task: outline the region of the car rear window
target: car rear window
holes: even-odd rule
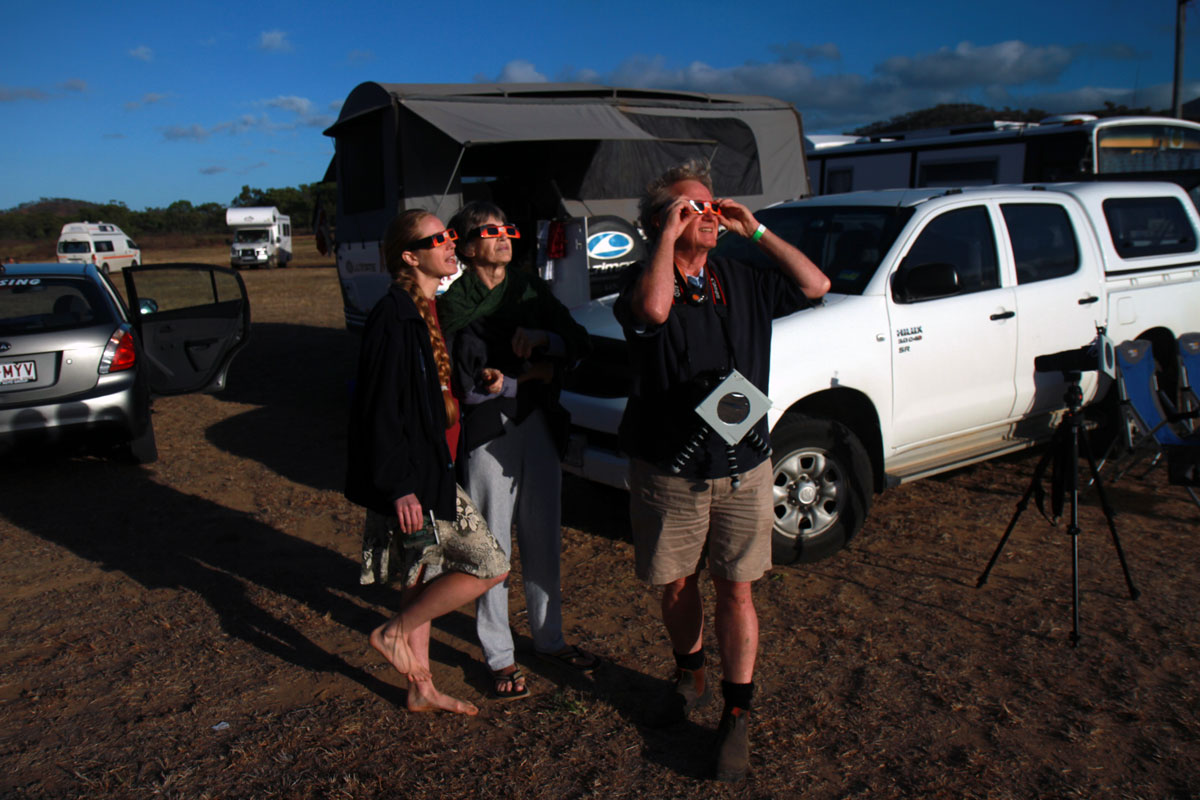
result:
[[[112,309],[99,286],[84,279],[65,277],[13,277],[0,280],[0,335],[10,336],[25,333],[51,332],[115,322]]]
[[[60,241],[58,244],[58,252],[67,254],[91,253],[90,241]]]

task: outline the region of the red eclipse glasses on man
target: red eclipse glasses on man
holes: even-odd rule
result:
[[[520,234],[516,224],[508,223],[509,224],[497,225],[493,224],[480,226],[471,230],[468,234],[468,238],[478,237],[481,238],[499,238],[502,234],[511,239],[520,239]]]
[[[456,241],[458,237],[456,233],[452,230],[447,229],[437,233],[414,241],[404,248],[406,250],[429,249],[436,248],[448,242]]]
[[[694,213],[698,214],[711,213],[715,215],[721,215],[721,211],[718,205],[710,201],[698,201],[689,199],[685,208],[689,208]]]

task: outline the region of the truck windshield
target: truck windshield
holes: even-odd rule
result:
[[[268,241],[269,234],[267,230],[261,229],[245,229],[236,231],[235,238],[235,242],[241,244],[247,244],[264,242]]]
[[[911,208],[886,206],[797,206],[769,208],[755,213],[755,217],[772,231],[804,252],[832,281],[831,291],[840,294],[861,294],[904,225],[913,213]],[[723,235],[715,251],[719,255],[765,266],[772,264],[767,256],[749,240],[738,236]]]

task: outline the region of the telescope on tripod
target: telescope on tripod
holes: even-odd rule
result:
[[[1032,496],[1038,495],[1040,508],[1044,494],[1043,481],[1046,468],[1053,464],[1050,524],[1056,524],[1062,513],[1066,489],[1070,491],[1069,520],[1067,530],[1072,542],[1073,624],[1070,640],[1073,647],[1080,641],[1079,625],[1079,535],[1081,531],[1078,518],[1079,494],[1078,462],[1081,450],[1085,454],[1131,599],[1136,600],[1140,595],[1133,582],[1118,535],[1113,514],[1082,423],[1083,394],[1080,385],[1082,372],[1097,371],[1115,377],[1115,351],[1104,327],[1098,327],[1096,339],[1078,350],[1064,351],[1035,358],[1035,371],[1040,372],[1061,372],[1068,383],[1063,398],[1065,411],[1046,451],[1037,463],[1030,482],[992,556],[977,582],[977,589],[983,586]]]

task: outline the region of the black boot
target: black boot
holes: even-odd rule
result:
[[[718,780],[726,782],[736,782],[745,778],[749,769],[748,725],[750,713],[747,709],[726,705],[718,727],[714,757],[715,776]]]
[[[706,679],[705,667],[692,670],[677,667],[672,689],[665,697],[651,719],[651,726],[656,727],[666,727],[686,720],[692,711],[706,704],[711,698],[711,688]]]

